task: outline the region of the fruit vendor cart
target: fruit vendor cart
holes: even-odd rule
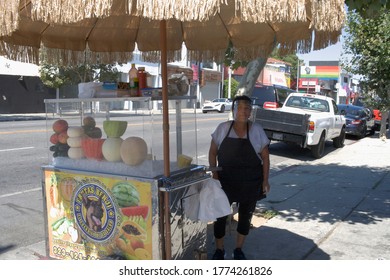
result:
[[[195,190],[202,187],[202,182],[210,178],[205,167],[197,164],[196,109],[186,108],[191,100],[190,96],[177,96],[169,98],[169,122],[174,129],[169,151],[171,160],[169,163],[170,177],[164,176],[164,163],[162,136],[162,121],[161,110],[155,109],[160,97],[148,97],[119,97],[79,99],[45,100],[47,117],[48,145],[48,164],[42,167],[42,180],[46,227],[46,247],[48,257],[59,259],[168,259],[191,259],[199,257],[198,251],[206,248],[206,223],[189,219],[185,213],[186,205],[198,195]],[[186,134],[181,128],[185,124]]]

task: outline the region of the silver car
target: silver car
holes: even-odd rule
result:
[[[227,98],[218,98],[211,101],[206,101],[203,106],[202,108],[202,112],[205,113],[209,112],[210,111],[216,111],[221,113],[226,111],[224,110],[230,110],[232,106],[232,100]]]

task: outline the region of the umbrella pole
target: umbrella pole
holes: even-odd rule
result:
[[[168,98],[167,79],[168,81],[167,72],[167,54],[166,21],[163,19],[160,23],[160,32],[161,54],[161,67],[162,89],[163,122],[163,145],[164,167],[164,176],[169,178],[170,174],[170,161],[169,138],[169,117]],[[163,198],[164,208],[164,217],[163,221],[165,230],[164,234],[165,236],[165,259],[171,260],[171,239],[170,216],[170,209],[169,196],[168,192],[163,192],[164,200]]]

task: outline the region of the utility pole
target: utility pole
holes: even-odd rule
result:
[[[300,67],[300,61],[298,57],[297,73],[296,89],[296,92],[300,91],[299,90],[299,83]]]

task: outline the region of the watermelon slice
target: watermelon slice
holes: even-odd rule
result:
[[[141,205],[139,206],[132,206],[120,208],[123,215],[131,217],[132,216],[142,216],[145,220],[148,215],[149,207],[146,205]]]

